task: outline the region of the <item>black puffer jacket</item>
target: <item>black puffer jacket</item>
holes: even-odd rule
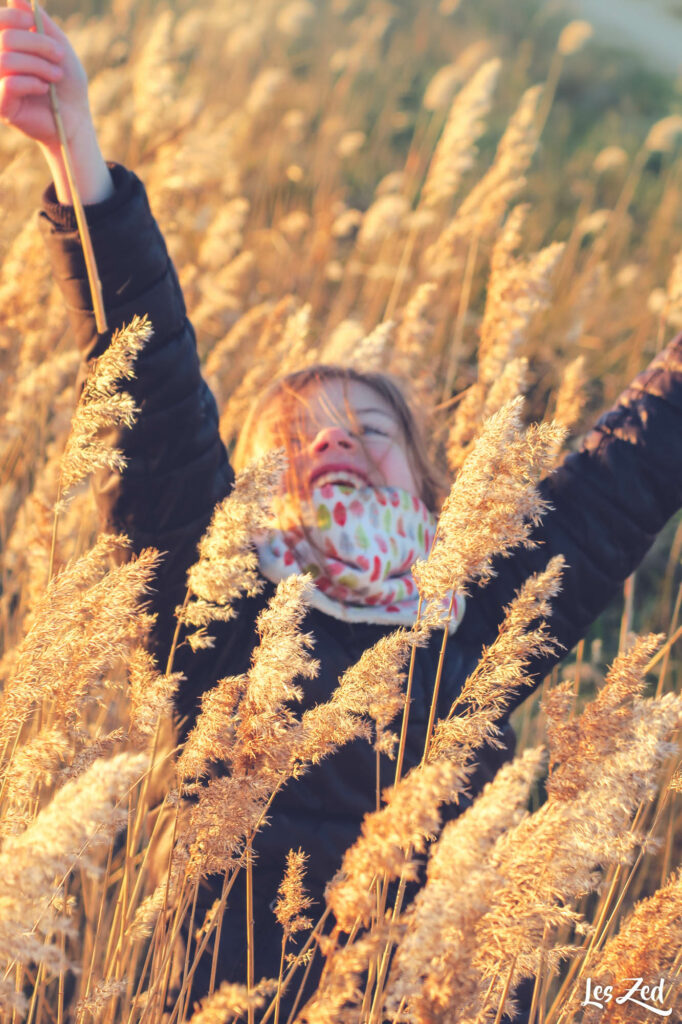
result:
[[[87,210],[111,329],[129,321],[135,313],[150,315],[155,336],[138,361],[137,378],[129,387],[142,410],[138,425],[119,440],[129,460],[124,477],[111,471],[100,475],[95,486],[103,527],[128,533],[137,549],[151,545],[167,552],[155,601],[159,619],[155,643],[163,665],[174,626],[173,609],[183,601],[186,569],[195,559],[197,542],[209,521],[214,504],[230,492],[234,476],[219,436],[216,403],[201,377],[195,343],[175,273],[139,179],[121,167],[113,167],[115,195]],[[682,505],[682,341],[676,340],[639,376],[585,439],[580,450],[542,485],[553,508],[536,531],[537,549],[519,551],[499,562],[497,579],[471,596],[460,628],[448,642],[440,704],[445,712],[476,664],[482,648],[493,640],[504,609],[528,575],[543,568],[551,556],[562,552],[567,563],[562,593],[555,601],[549,631],[569,652],[638,564],[663,524]],[[258,842],[256,927],[257,975],[277,973],[280,941],[269,906],[280,880],[288,848],[299,845],[310,855],[310,887],[318,901],[345,848],[357,837],[363,815],[374,806],[375,755],[368,744],[357,742],[338,752],[281,792]],[[84,361],[102,353],[111,335],[96,335],[81,249],[71,209],[59,206],[48,189],[40,221],[57,279],[65,297]],[[260,598],[243,600],[237,619],[218,628],[215,648],[190,657],[181,648],[176,663],[188,679],[179,701],[179,711],[191,723],[201,693],[222,677],[246,671],[254,644],[253,621],[275,589],[269,582]],[[346,624],[312,608],[302,627],[314,634],[321,670],[317,679],[304,683],[305,707],[328,699],[341,673],[391,627],[371,624]],[[415,764],[421,754],[440,640],[436,637],[429,648],[418,651],[405,767]],[[227,929],[220,975],[243,980],[241,935],[231,946]],[[475,791],[513,751],[513,731],[506,725],[507,752],[484,752]],[[545,658],[530,667],[537,685],[558,659]],[[394,767],[387,761],[382,781],[388,785]],[[239,892],[232,899],[233,910],[241,913]]]

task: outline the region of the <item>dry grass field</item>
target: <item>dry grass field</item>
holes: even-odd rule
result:
[[[526,477],[548,473],[561,457],[553,421],[567,430],[567,449],[682,326],[682,98],[676,85],[591,42],[589,27],[541,3],[457,0],[115,0],[88,5],[56,0],[49,10],[64,23],[90,75],[92,105],[105,156],[133,168],[142,177],[179,273],[207,379],[219,403],[223,440],[232,445],[252,399],[280,373],[325,360],[396,372],[429,415],[433,455],[472,492],[506,449],[518,482],[507,537],[519,539],[518,508],[533,508]],[[483,694],[471,734],[435,722],[430,756],[398,785],[344,861],[347,871],[301,931],[303,862],[292,854],[276,926],[284,929],[281,976],[254,988],[222,986],[196,1011],[183,990],[168,1024],[277,1019],[277,989],[298,985],[327,913],[338,923],[322,948],[329,967],[306,1021],[498,1023],[522,978],[535,978],[533,1024],[629,1024],[655,1018],[631,1002],[585,1007],[586,978],[661,982],[659,1004],[682,1020],[682,821],[678,734],[682,713],[677,637],[680,629],[682,522],[677,516],[586,638],[514,716],[520,751],[467,813],[439,832],[437,806],[465,777],[475,739],[489,731],[505,685],[544,637],[527,631],[557,586],[556,564],[523,592],[471,690]],[[0,766],[0,1022],[159,1024],[179,922],[194,909],[199,876],[212,865],[228,865],[222,902],[196,928],[209,951],[229,907],[230,878],[247,867],[250,843],[287,771],[263,766],[250,814],[226,824],[236,854],[221,862],[204,815],[182,823],[182,775],[199,775],[207,761],[198,740],[177,765],[169,726],[173,664],[155,666],[143,649],[149,622],[143,608],[158,554],[122,561],[123,538],[100,536],[87,473],[106,453],[74,407],[78,356],[34,218],[47,175],[34,148],[7,129],[0,132],[0,402],[0,530],[2,537]],[[88,397],[100,403],[98,427],[135,414],[120,397],[145,330],[139,323],[123,334]],[[280,644],[282,661],[305,671],[308,656],[299,634],[302,590],[295,581],[281,592],[260,646]],[[448,585],[466,585],[490,556],[482,526],[452,515],[449,542],[466,556]],[[407,872],[415,851],[429,857],[428,880],[415,903],[383,918],[376,905]],[[243,494],[257,505],[278,467],[268,464],[243,481]],[[378,680],[399,653],[396,639],[363,667]],[[175,853],[162,840],[158,805],[174,825]],[[215,734],[218,705],[206,709],[204,744]],[[437,591],[450,571],[446,560],[426,582]],[[237,542],[228,555],[247,581]]]

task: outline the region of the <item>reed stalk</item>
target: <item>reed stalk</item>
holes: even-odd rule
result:
[[[432,696],[421,764],[425,765],[431,743],[432,733],[437,711],[437,705],[442,677],[446,646],[449,636],[448,624],[452,617],[455,598],[455,594],[453,590],[450,600],[447,614],[447,618],[443,628],[443,633]]]
[[[281,987],[281,993],[285,992],[290,982],[299,966],[301,961],[323,928],[330,913],[330,909],[327,907],[312,930],[305,943],[299,952],[284,978]],[[266,1024],[275,1011],[276,997],[270,1004],[263,1016],[260,1024]],[[305,982],[304,978],[300,987],[302,991]]]
[[[505,984],[495,1019],[493,1024],[500,1024],[502,1017],[504,1005],[508,995],[516,963],[517,957],[515,956],[512,960],[509,971],[506,978]]]
[[[55,123],[60,141],[61,153],[66,173],[83,250],[92,299],[97,331],[104,334],[108,328],[100,280],[88,225],[83,205],[77,185],[67,137],[61,116],[55,84],[49,83],[49,97]],[[31,0],[36,29],[40,34],[45,34],[41,10],[37,0]]]
[[[476,227],[469,243],[461,291],[460,291],[454,331],[448,354],[444,375],[444,382],[440,400],[441,404],[450,398],[456,375],[461,352],[467,313],[470,307],[472,291],[475,274],[480,238],[480,229]]]
[[[253,990],[255,982],[254,973],[254,919],[253,896],[253,867],[252,844],[249,840],[246,847],[246,930],[247,952],[247,989],[250,994]],[[255,1014],[254,1007],[250,1003],[248,1013],[248,1024],[254,1024]]]
[[[416,654],[416,647],[413,646],[410,653],[410,659],[406,686],[405,701],[402,718],[398,750],[396,758],[396,767],[394,784],[397,784],[402,776],[410,708],[415,666]],[[420,596],[418,605],[416,623],[420,621],[423,600]]]

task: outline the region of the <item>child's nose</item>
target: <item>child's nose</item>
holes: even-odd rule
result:
[[[319,431],[312,444],[312,451],[316,454],[321,454],[328,451],[338,450],[347,452],[355,450],[357,446],[354,438],[343,427],[337,426],[329,426]]]

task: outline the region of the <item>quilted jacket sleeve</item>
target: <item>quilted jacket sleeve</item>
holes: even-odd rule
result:
[[[96,331],[84,261],[72,208],[58,205],[52,187],[46,191],[40,222],[58,285],[63,293],[83,360],[80,383],[86,378],[89,361],[103,353],[114,329],[130,322],[134,314],[148,314],[155,334],[136,362],[136,379],[126,384],[141,411],[136,426],[110,438],[126,455],[125,486],[120,473],[108,469],[97,474],[94,485],[102,529],[127,533],[136,551],[151,545],[167,553],[157,583],[158,593],[154,609],[160,613],[156,641],[160,648],[173,624],[173,608],[183,600],[186,570],[195,557],[197,543],[208,522],[215,503],[229,493],[234,476],[218,432],[218,412],[212,395],[201,377],[193,330],[187,319],[182,294],[161,233],[151,214],[143,185],[135,175],[119,166],[111,165],[115,194],[103,202],[86,208],[102,286],[110,331],[100,335]]]
[[[489,644],[496,633],[503,607],[511,601],[515,591],[530,574],[543,569],[551,556],[562,553],[566,561],[562,592],[554,599],[549,631],[565,649],[554,657],[538,659],[529,668],[536,687],[553,667],[586,633],[590,625],[618,592],[624,580],[635,570],[666,521],[682,506],[682,338],[680,334],[623,393],[614,407],[600,418],[576,452],[569,455],[561,467],[542,483],[541,490],[553,507],[533,534],[539,546],[533,550],[518,549],[510,558],[496,560],[497,578],[473,597],[461,627],[479,644]],[[515,703],[520,703],[531,692],[526,688]]]

